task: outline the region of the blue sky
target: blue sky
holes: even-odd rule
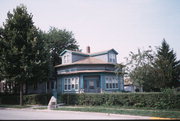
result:
[[[0,0],[0,27],[7,17],[7,12],[10,11],[12,12],[13,8],[22,3],[27,6],[28,12],[33,14],[33,20],[36,26],[45,31],[49,30],[50,26],[56,27],[60,29],[66,29],[73,32],[76,39],[81,48],[85,53],[87,45],[91,46],[91,52],[95,52],[109,49],[113,48],[118,51],[118,62],[120,63],[125,61],[124,57],[127,57],[130,51],[137,52],[138,48],[142,49],[146,49],[150,44],[152,47],[156,46],[160,46],[164,37],[171,48],[173,48],[177,55],[177,59],[180,59],[180,0]]]

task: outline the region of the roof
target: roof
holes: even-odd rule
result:
[[[76,64],[98,64],[107,63],[105,61],[98,59],[94,57],[87,57],[87,58],[74,62]]]
[[[81,70],[83,71],[79,71],[65,72],[61,73],[63,72],[59,73],[62,75],[62,74],[65,75],[71,74],[84,73],[98,73],[96,72],[103,73],[101,72],[106,73],[114,73],[114,71],[100,70]]]
[[[103,51],[99,52],[91,53],[85,53],[78,51],[76,51],[68,50],[67,49],[65,50],[61,53],[60,52],[60,56],[64,55],[64,53],[68,52],[72,52],[74,54],[85,56],[90,56],[91,57],[99,55],[106,54],[111,51],[112,51],[116,54],[118,54],[118,52],[113,49]]]
[[[61,64],[54,67],[60,67],[70,65],[82,65],[89,64],[87,65],[92,64],[97,64],[95,65],[102,64],[106,64],[115,65],[113,63],[109,63],[102,60],[98,59],[94,57],[87,57],[87,58],[77,61],[73,63],[67,64]]]
[[[60,57],[61,56],[65,54],[63,53],[70,52],[74,54],[86,56],[89,56],[89,54],[78,51],[74,51],[65,49],[64,51],[60,53]]]

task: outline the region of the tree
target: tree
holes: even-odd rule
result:
[[[175,54],[172,48],[171,50],[164,38],[161,45],[157,50],[157,55],[156,53],[155,63],[154,61],[153,65],[155,69],[156,75],[157,77],[155,81],[156,85],[156,88],[159,88],[159,91],[162,88],[169,88],[176,87],[180,78],[180,61],[176,59],[176,52]]]
[[[49,78],[54,79],[56,76],[56,71],[54,67],[55,66],[59,64],[61,64],[61,62],[60,53],[64,51],[65,49],[74,50],[79,50],[79,44],[78,46],[77,42],[74,37],[73,33],[70,31],[64,30],[66,29],[62,30],[61,30],[57,28],[53,27],[52,26],[46,34],[46,32],[42,32],[41,34],[46,40],[46,45],[49,51],[49,58],[50,56],[49,60],[50,64],[49,63],[50,74]]]
[[[141,51],[139,48],[137,53],[130,52],[129,57],[130,58],[126,58],[126,72],[128,72],[128,76],[133,80],[133,84],[140,88],[140,91],[143,91],[143,88],[147,88],[144,86],[147,84],[144,84],[150,81],[148,81],[147,81],[147,77],[149,77],[149,79],[148,80],[154,80],[152,79],[153,77],[151,76],[147,76],[151,73],[153,58],[154,60],[154,53],[151,48],[151,46],[149,46],[149,49]]]
[[[48,45],[50,52],[51,55],[53,60],[53,64],[54,66],[60,64],[61,64],[61,58],[59,57],[60,53],[66,49],[73,50],[80,50],[78,49],[79,45],[77,45],[77,41],[76,41],[72,32],[70,31],[64,30],[66,29],[62,30],[61,30],[57,28],[53,27],[52,26],[47,34],[46,32],[47,42],[48,40]]]
[[[16,7],[16,9],[13,9],[13,13],[8,12],[6,21],[3,25],[3,28],[1,29],[0,38],[1,36],[0,43],[0,50],[1,54],[0,58],[1,66],[1,70],[3,70],[3,78],[7,80],[7,81],[18,82],[20,90],[20,105],[24,104],[23,103],[22,101],[23,97],[23,85],[27,82],[34,82],[47,80],[48,70],[48,58],[47,54],[48,50],[46,49],[44,45],[44,41],[40,35],[38,29],[34,26],[34,22],[32,20],[32,14],[28,14],[27,9],[24,5],[21,5]]]

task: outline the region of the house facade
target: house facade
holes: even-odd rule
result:
[[[118,92],[124,90],[124,81],[122,76],[119,76],[115,74],[115,65],[117,64],[117,60],[116,55],[117,57],[118,52],[113,49],[95,53],[90,53],[90,48],[88,45],[87,49],[87,53],[77,52],[79,51],[64,50],[60,55],[62,59],[62,64],[55,66],[57,71],[57,93],[92,93],[113,92]]]

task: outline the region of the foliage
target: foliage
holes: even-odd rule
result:
[[[54,67],[55,66],[61,64],[61,62],[60,53],[64,51],[65,49],[74,50],[79,50],[79,44],[78,46],[77,42],[74,37],[73,33],[70,31],[64,30],[66,29],[62,30],[61,30],[57,28],[53,27],[51,27],[48,32],[43,32],[42,30],[40,35],[44,38],[45,41],[46,39],[46,48],[48,49],[49,61],[49,71],[50,69],[49,78],[51,79],[55,78],[56,74],[55,75],[56,71]]]
[[[28,104],[32,105],[39,104],[43,105],[47,105],[51,97],[51,94],[31,94],[29,95],[25,95],[23,96],[23,100],[25,103],[23,104]],[[0,104],[19,104],[19,95],[7,94],[0,94]]]
[[[158,92],[149,93],[114,93],[92,94],[64,94],[60,95],[61,99],[61,102],[63,102],[67,104],[68,105],[77,105],[96,106],[120,106],[139,107],[146,107],[158,109],[180,109],[180,94],[177,93],[168,95],[164,93]]]
[[[51,94],[32,94],[30,95],[25,95],[23,99],[26,105],[27,104],[34,104],[32,105],[36,104],[47,105],[51,97]]]
[[[34,24],[32,20],[32,14],[28,14],[27,9],[24,5],[21,5],[16,7],[17,8],[13,10],[13,13],[8,12],[6,22],[3,24],[3,28],[1,29],[0,38],[1,36],[0,43],[0,54],[1,73],[6,81],[14,81],[19,83],[20,87],[20,99],[21,97],[20,103],[22,106],[22,85],[27,81],[31,82],[42,81],[46,81],[48,77],[47,78],[48,72],[48,61],[47,50],[44,45],[44,40],[39,36],[39,32],[37,28],[32,24]]]
[[[154,57],[154,53],[152,49],[151,50],[151,46],[149,46],[149,49],[141,51],[139,48],[137,53],[130,52],[129,57],[130,58],[126,58],[126,68],[125,68],[128,73],[128,75],[131,79],[132,81],[133,79],[133,84],[139,87],[140,87],[140,91],[143,91],[143,88],[147,88],[145,87],[144,87],[146,82],[150,82],[151,81],[153,77],[152,75],[148,76],[152,71],[153,73],[152,68],[152,64],[151,64],[153,61]]]
[[[155,80],[155,86],[160,89],[163,88],[170,88],[180,86],[179,84],[178,86],[178,80],[180,80],[180,60],[177,61],[176,57],[176,53],[174,53],[173,49],[170,49],[169,45],[167,43],[164,38],[161,46],[157,49],[157,54],[155,60],[155,62],[153,64],[155,73],[157,73]]]
[[[143,51],[142,52],[139,48],[137,53],[130,52],[129,57],[128,59],[127,57],[126,71],[129,72],[128,76],[133,80],[133,84],[138,87],[140,87],[140,91],[160,91],[161,88],[171,88],[180,86],[180,81],[179,83],[180,77],[180,60],[177,60],[176,58],[176,54],[169,46],[164,39],[161,46],[158,48],[157,49],[157,54],[154,53],[151,48],[147,50]]]
[[[48,32],[49,33],[45,33],[46,39],[47,39],[48,47],[48,48],[50,52],[54,67],[56,65],[61,64],[61,58],[59,57],[60,53],[66,49],[73,50],[78,50],[78,46],[73,34],[71,31],[68,31],[64,29],[65,30],[61,30],[57,28],[53,27],[51,27]]]

